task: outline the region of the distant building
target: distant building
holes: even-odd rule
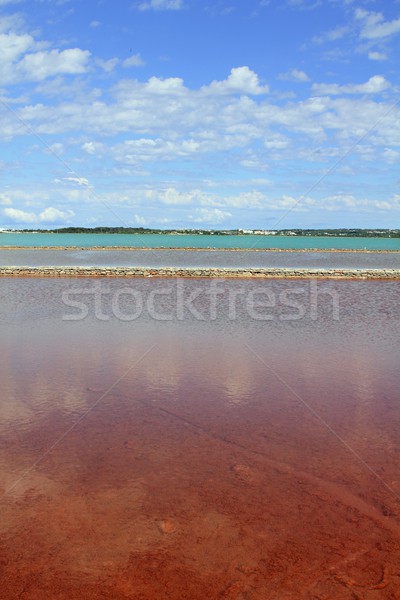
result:
[[[243,229],[239,229],[238,231],[243,234],[247,234],[264,235],[276,235],[278,232],[275,230],[261,230]]]

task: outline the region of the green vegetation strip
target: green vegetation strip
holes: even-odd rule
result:
[[[296,236],[341,237],[373,237],[396,238],[400,237],[400,229],[362,229],[358,228],[320,229],[293,229],[271,230],[262,230],[252,229],[248,230],[240,229],[227,230],[213,229],[164,229],[137,227],[112,227],[102,226],[93,228],[81,227],[68,227],[52,229],[39,229],[3,230],[0,233],[39,233],[46,234],[50,233],[73,234],[81,233],[92,234],[103,234],[107,233],[116,234],[156,234],[163,235],[167,234],[180,235],[259,235]]]

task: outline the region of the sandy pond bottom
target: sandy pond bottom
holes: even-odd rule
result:
[[[181,600],[400,599],[400,373],[399,282],[320,281],[318,304],[311,313],[310,281],[221,281],[217,305],[213,307],[209,281],[185,280],[183,292],[175,280],[107,280],[99,313],[93,280],[5,279],[0,280],[0,475],[1,479],[0,566],[1,600],[88,599]],[[270,307],[251,310],[248,300],[269,293]],[[86,304],[86,311],[64,303],[72,298]],[[287,304],[288,298],[303,306],[301,311]],[[71,320],[71,316],[88,312],[83,320]]]

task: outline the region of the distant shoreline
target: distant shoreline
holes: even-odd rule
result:
[[[387,239],[400,239],[400,229],[343,228],[317,229],[300,228],[271,230],[267,229],[195,229],[169,229],[165,230],[139,227],[115,227],[101,226],[92,228],[80,227],[66,227],[46,230],[40,229],[36,230],[32,229],[13,230],[1,229],[0,234],[10,234],[69,235],[135,235],[139,236],[156,235],[166,236],[239,237],[305,237],[336,238]]]

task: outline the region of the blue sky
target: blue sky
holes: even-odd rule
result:
[[[400,1],[364,0],[143,0],[0,0],[0,228],[50,228],[68,225],[96,226],[100,225],[172,228],[253,228],[400,227],[400,106],[399,101]]]

